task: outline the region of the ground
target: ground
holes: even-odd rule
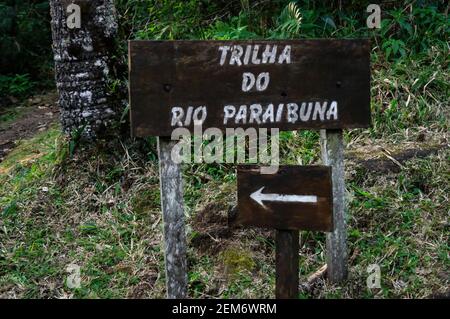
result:
[[[22,112],[8,122],[15,135],[2,131],[1,140],[23,138],[0,165],[2,187],[0,191],[2,218],[0,222],[0,297],[20,297],[116,297],[139,298],[164,297],[164,275],[157,163],[154,141],[113,140],[100,142],[96,148],[85,145],[70,146],[68,140],[62,137],[57,123],[49,119],[48,111],[57,114],[50,102],[43,111],[34,105],[34,111]],[[448,225],[449,163],[448,136],[444,131],[439,134],[423,130],[412,134],[400,144],[386,139],[374,140],[366,138],[347,139],[346,177],[349,206],[349,222],[350,278],[344,285],[331,285],[323,276],[308,285],[307,278],[324,264],[324,234],[301,231],[300,269],[301,273],[301,297],[376,297],[421,297],[448,296]],[[201,165],[185,168],[185,197],[188,219],[189,263],[189,294],[199,298],[273,297],[274,281],[274,233],[266,230],[233,228],[228,225],[227,216],[235,204],[235,179],[233,167]],[[367,265],[377,263],[382,269],[381,289],[366,289]],[[67,285],[68,267],[71,263],[81,266],[81,289],[70,289]],[[33,114],[25,125],[25,114]],[[313,155],[310,163],[318,162],[318,157]],[[40,129],[41,123],[48,123],[44,129]]]
[[[49,125],[57,120],[59,115],[59,109],[56,102],[57,98],[56,92],[48,92],[48,93],[31,98],[24,102],[18,105],[4,109],[0,108],[0,161],[13,149],[18,141],[34,136],[36,132],[48,129]]]
[[[62,135],[57,119],[54,93],[50,92],[3,111],[0,135],[2,157],[0,168],[0,298],[164,298],[165,281],[156,139],[141,140],[117,137],[86,144]],[[348,211],[349,280],[343,284],[333,285],[323,275],[310,279],[325,263],[325,234],[313,232],[300,232],[300,298],[406,298],[449,297],[449,229],[450,159],[448,126],[448,71],[435,72],[433,62],[446,57],[439,52],[407,65],[398,64],[394,67],[374,66],[372,89],[373,128],[345,132],[346,195]],[[274,296],[274,233],[268,230],[235,228],[228,225],[228,215],[233,212],[236,202],[235,166],[214,164],[185,165],[183,169],[188,242],[189,296],[195,298],[270,298]],[[320,164],[319,137],[315,131],[282,132],[280,153],[283,164]],[[368,265],[379,264],[381,271],[381,288],[367,289]],[[73,274],[74,264],[81,269],[81,287],[73,288],[67,281]]]
[[[325,234],[318,232],[300,232],[300,298],[450,298],[449,216],[450,170],[449,134],[450,130],[448,6],[442,1],[398,1],[391,1],[383,6],[381,29],[367,30],[367,11],[359,1],[348,4],[306,1],[281,7],[273,1],[259,1],[251,6],[248,1],[204,1],[200,8],[197,1],[160,1],[157,7],[150,1],[116,1],[120,21],[119,42],[126,39],[206,39],[229,40],[261,38],[281,39],[302,38],[340,38],[369,37],[371,41],[371,94],[372,128],[344,131],[349,263],[349,279],[342,284],[332,285],[322,271],[325,263]],[[157,152],[155,139],[139,140],[123,136],[82,144],[75,135],[65,137],[57,120],[56,93],[50,92],[21,103],[19,95],[40,89],[53,79],[50,56],[37,55],[33,47],[38,42],[50,55],[50,44],[40,40],[47,29],[32,21],[45,23],[36,5],[11,11],[12,17],[4,26],[11,31],[12,50],[12,63],[6,64],[7,76],[0,77],[0,298],[164,298],[165,282]],[[234,212],[236,201],[235,165],[197,164],[183,167],[188,246],[189,298],[272,298],[274,294],[274,233],[268,230],[235,228],[228,225],[228,215]],[[307,165],[320,163],[319,135],[315,131],[281,132],[281,163]],[[123,66],[110,71],[125,78],[107,84],[111,94],[119,95],[120,87],[126,87],[126,48],[111,57],[123,61]],[[381,288],[367,288],[368,266],[376,264],[381,270]],[[30,66],[17,73],[10,68],[22,61]],[[78,266],[82,275],[79,288],[72,285]],[[34,41],[29,41],[32,29]]]

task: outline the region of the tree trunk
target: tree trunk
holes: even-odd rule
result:
[[[113,0],[50,0],[50,4],[52,20],[53,49],[54,55],[56,80],[59,97],[59,105],[61,109],[61,121],[64,132],[70,134],[75,131],[79,132],[83,138],[92,139],[105,132],[107,127],[111,126],[120,114],[118,107],[110,97],[108,93],[108,78],[110,67],[110,57],[115,48],[115,38],[118,26]],[[72,4],[79,6],[79,25],[68,24],[67,19],[77,19],[73,6],[66,8]]]

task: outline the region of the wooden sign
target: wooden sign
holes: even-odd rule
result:
[[[129,41],[129,81],[132,133],[136,136],[169,136],[176,127],[184,127],[193,132],[194,122],[204,128],[215,127],[221,129],[239,127],[254,127],[277,128],[281,130],[362,128],[370,126],[370,46],[368,40],[349,40],[324,39],[312,40],[266,41],[261,40],[243,41]]]
[[[237,213],[232,222],[240,225],[273,228],[281,230],[306,230],[325,231],[329,232],[333,230],[333,203],[331,173],[331,168],[326,166],[280,166],[277,174],[260,174],[260,166],[250,165],[240,165],[237,170],[238,186],[238,208]]]

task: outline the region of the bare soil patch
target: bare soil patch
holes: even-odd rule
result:
[[[53,91],[42,95],[35,96],[18,106],[12,107],[7,109],[3,109],[0,113],[0,116],[12,111],[17,114],[13,120],[0,123],[0,163],[4,158],[17,144],[20,140],[32,137],[38,132],[46,130],[50,125],[58,120],[59,116],[59,110],[57,104],[57,93]]]

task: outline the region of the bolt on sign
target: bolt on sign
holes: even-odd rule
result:
[[[259,165],[239,165],[237,171],[238,197],[238,206],[237,213],[234,217],[233,223],[248,226],[272,228],[286,230],[297,230],[332,231],[333,227],[332,211],[333,207],[331,176],[331,168],[327,166],[280,166],[276,174],[261,174]]]
[[[134,136],[170,136],[174,128],[185,127],[192,131],[195,124],[208,128],[258,127],[277,128],[281,130],[358,128],[370,126],[370,97],[369,40],[350,40],[324,39],[320,40],[256,41],[129,41],[130,72],[130,97],[132,132]]]

